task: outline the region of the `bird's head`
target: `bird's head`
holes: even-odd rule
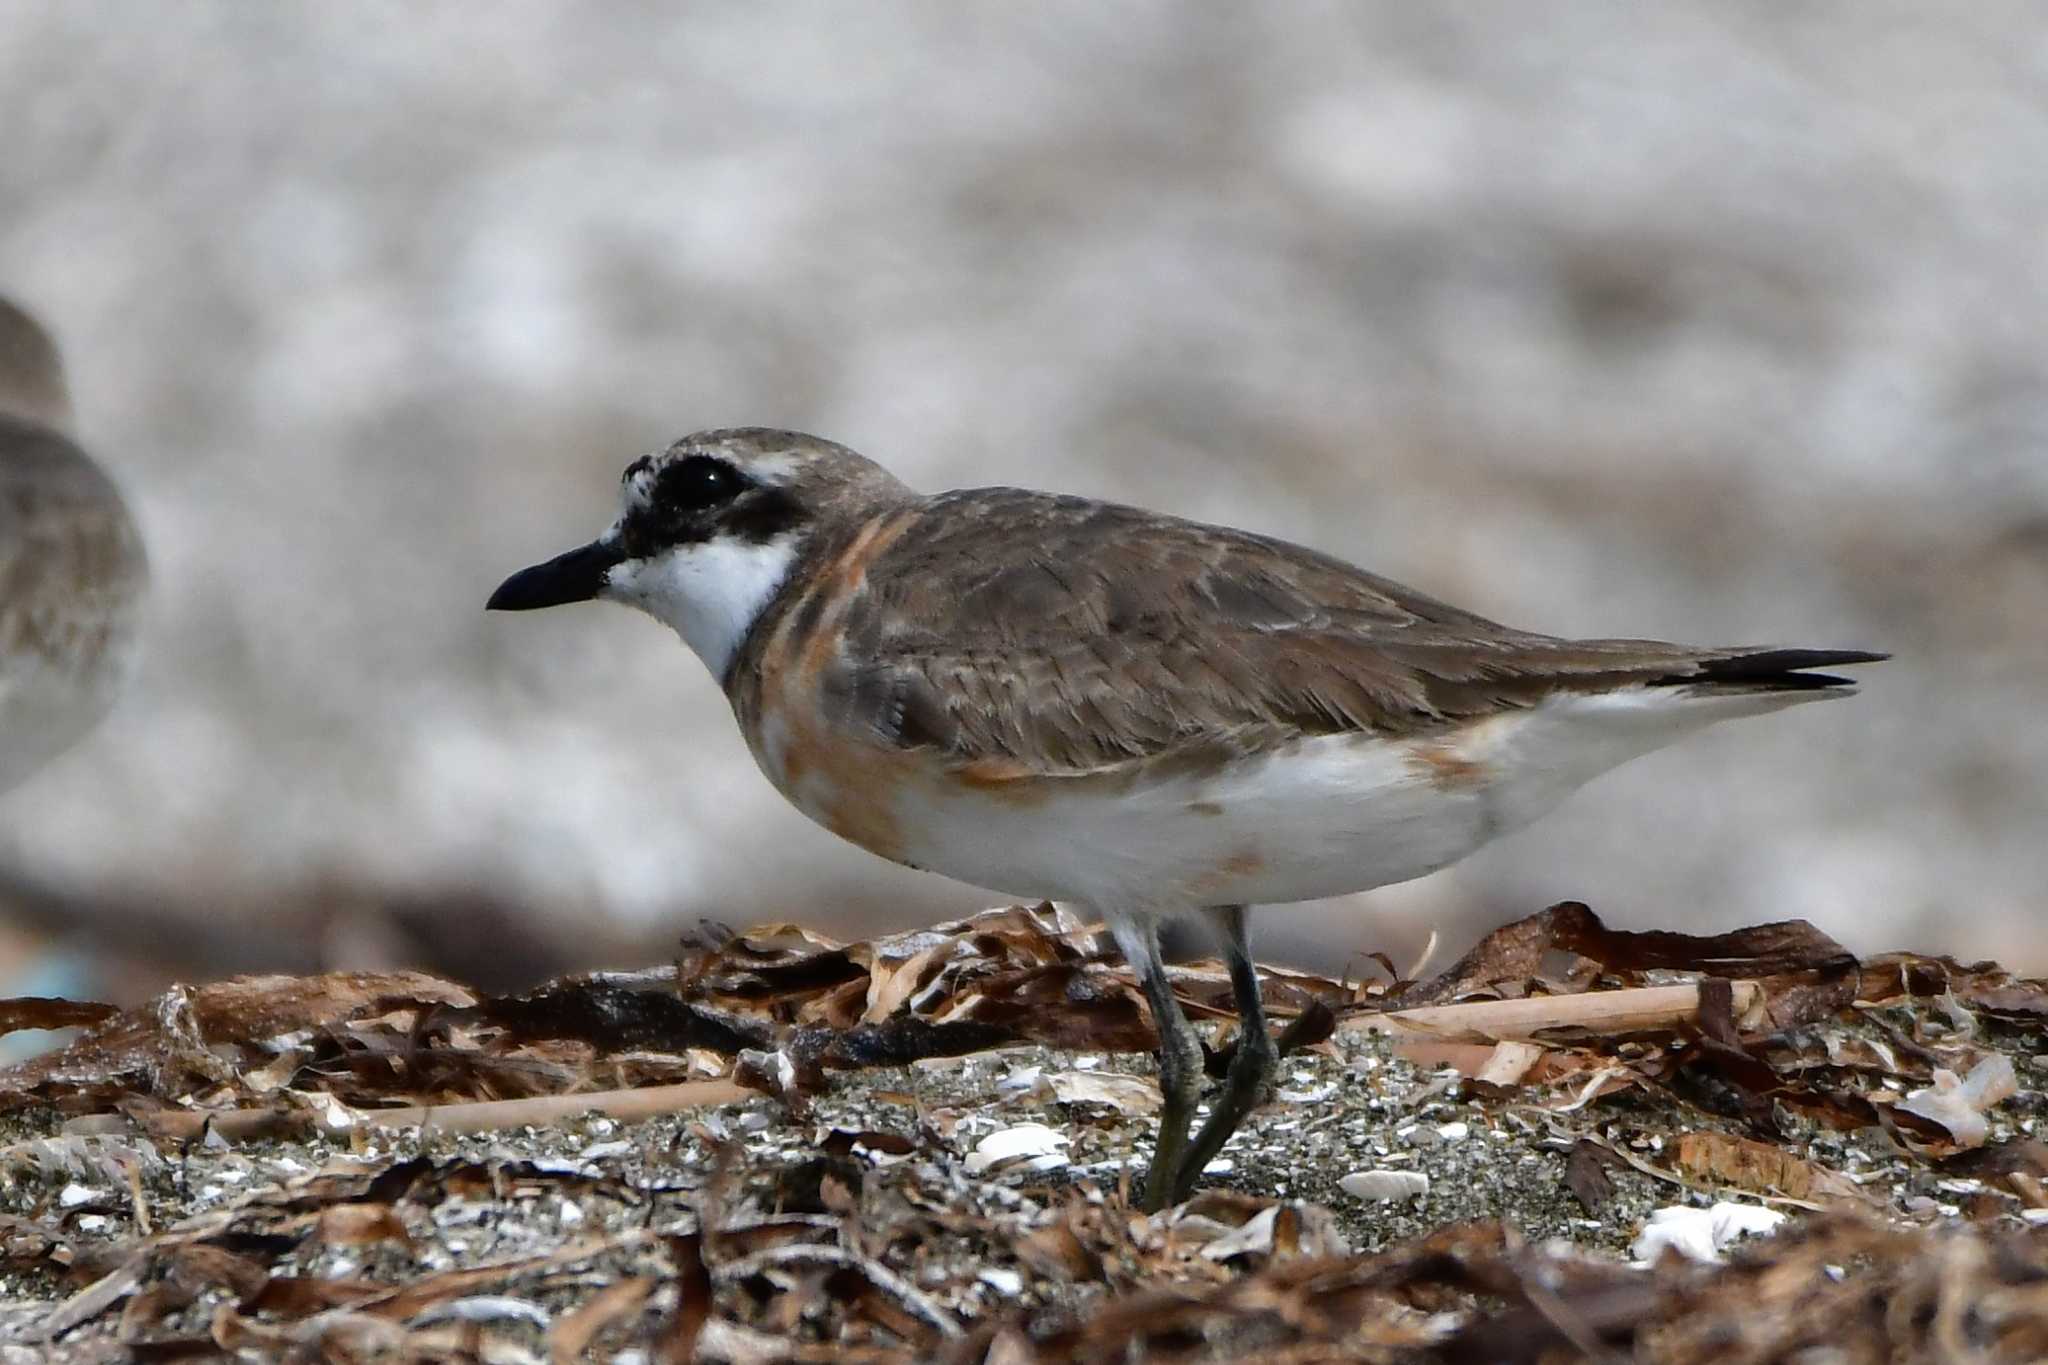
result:
[[[510,576],[489,598],[487,610],[527,610],[601,598],[634,606],[674,628],[716,676],[723,676],[750,628],[786,583],[806,548],[820,533],[909,492],[881,467],[842,446],[797,432],[745,428],[699,432],[629,464],[623,473],[620,516],[592,542]]]

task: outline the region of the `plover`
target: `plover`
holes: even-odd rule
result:
[[[0,298],[0,791],[12,787],[91,728],[107,712],[130,668],[148,574],[140,538],[115,484],[70,437],[71,406],[60,358],[45,330],[24,310]]]
[[[1117,504],[1000,486],[921,496],[853,450],[801,433],[750,428],[699,432],[625,468],[620,517],[593,542],[507,578],[487,607],[518,611],[598,598],[634,606],[672,627],[720,681],[758,766],[782,795],[825,828],[880,856],[1007,895],[1078,902],[1100,913],[1135,972],[1158,1028],[1164,1107],[1143,1201],[1154,1210],[1180,1197],[1266,1090],[1275,1061],[1248,941],[1246,906],[1358,892],[1433,872],[1534,819],[1593,776],[1716,722],[1848,693],[1852,680],[1808,670],[1884,658],[1862,650],[1695,647],[1635,639],[1571,640],[1511,629],[1299,545]],[[1161,915],[1200,909],[1218,930],[1242,1024],[1241,1040],[1207,1122],[1189,1138],[1202,1080],[1201,1045],[1173,998],[1155,931]]]

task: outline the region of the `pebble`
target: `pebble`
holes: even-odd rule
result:
[[[1420,1172],[1379,1169],[1352,1173],[1340,1178],[1339,1187],[1350,1196],[1367,1202],[1392,1202],[1424,1198],[1429,1194],[1430,1180],[1427,1174]]]

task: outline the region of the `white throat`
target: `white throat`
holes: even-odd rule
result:
[[[717,678],[721,678],[752,625],[786,581],[798,554],[797,537],[785,534],[763,543],[727,537],[672,548],[648,558],[628,561],[612,567],[604,597],[639,608],[673,628]]]

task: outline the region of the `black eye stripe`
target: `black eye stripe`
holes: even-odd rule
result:
[[[720,517],[721,532],[752,543],[767,543],[801,526],[805,511],[797,498],[784,488],[763,485]]]
[[[805,507],[789,488],[757,480],[727,460],[712,455],[696,454],[664,462],[660,457],[635,462],[624,475],[630,493],[620,527],[620,545],[629,559],[656,555],[664,549],[727,537],[750,543],[766,543],[801,529],[806,519]]]

